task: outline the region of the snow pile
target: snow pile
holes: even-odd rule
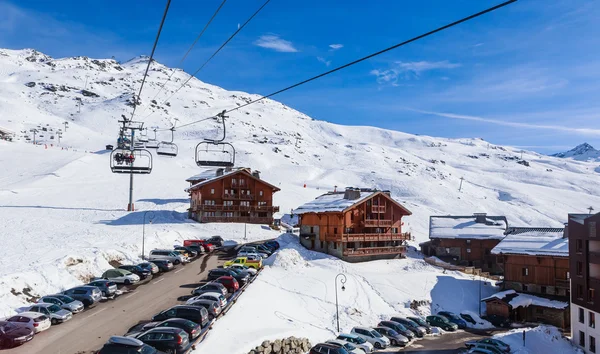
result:
[[[514,308],[521,307],[527,307],[532,305],[550,308],[563,309],[567,308],[569,304],[565,302],[553,300],[548,299],[528,294],[518,293],[514,290],[507,290],[495,294],[481,300],[486,300],[490,299],[495,298],[502,300],[506,298],[509,298],[508,304]]]
[[[284,249],[275,253],[274,258],[272,265],[275,267],[278,267],[286,269],[292,269],[299,270],[303,268],[309,267],[310,265],[300,254],[297,250],[292,248],[287,248],[289,249]]]
[[[511,346],[512,353],[519,354],[538,354],[542,353],[563,354],[583,354],[583,350],[576,347],[571,341],[564,337],[556,327],[543,325],[534,328],[518,329],[495,335],[492,337],[506,343]],[[525,345],[523,345],[523,334],[525,331]]]

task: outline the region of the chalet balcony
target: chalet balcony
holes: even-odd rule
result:
[[[393,221],[391,220],[386,220],[370,219],[366,219],[368,220],[364,220],[364,226],[367,227],[391,227],[393,223]]]
[[[555,286],[557,287],[566,288],[570,288],[570,280],[559,279],[555,279]]]
[[[343,251],[343,255],[348,257],[357,256],[379,255],[390,254],[404,254],[406,251],[406,247],[402,246],[396,247],[379,247],[367,248],[347,249]]]
[[[377,205],[373,205],[372,208],[372,213],[385,213],[386,211],[386,209],[385,205],[380,205],[382,206]]]
[[[273,218],[261,217],[225,217],[223,216],[213,217],[201,216],[201,222],[205,223],[210,222],[233,223],[241,223],[262,224],[270,224],[273,222]]]
[[[368,242],[391,241],[402,241],[411,239],[410,233],[394,234],[386,234],[380,233],[370,234],[366,234],[325,234],[325,241],[340,242]]]
[[[222,199],[227,200],[254,200],[254,195],[242,194],[237,193],[233,194],[229,194],[228,192],[228,194],[224,194],[222,195]]]
[[[196,212],[201,211],[241,211],[264,212],[279,212],[280,208],[279,206],[255,206],[233,205],[199,205],[189,209]]]

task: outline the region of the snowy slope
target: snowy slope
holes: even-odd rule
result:
[[[111,174],[104,146],[115,142],[121,114],[131,115],[131,108],[127,104],[140,83],[146,59],[140,57],[125,63],[81,57],[55,60],[32,50],[0,50],[0,126],[19,133],[37,127],[64,131],[63,121],[70,122],[59,147],[47,131],[39,140],[48,147],[26,144],[24,136],[12,143],[0,141],[0,207],[1,240],[0,275],[0,317],[27,303],[28,295],[54,292],[104,270],[111,259],[135,260],[140,254],[144,211],[154,210],[153,224],[146,226],[146,249],[171,245],[186,238],[219,234],[227,239],[243,241],[243,225],[199,225],[186,219],[187,200],[185,179],[200,172],[194,161],[194,147],[201,139],[219,136],[219,125],[211,120],[175,131],[180,154],[176,159],[156,156],[153,174],[135,177],[136,212],[126,213],[128,176]],[[349,127],[318,121],[270,99],[231,113],[227,123],[227,138],[236,146],[238,165],[260,170],[264,179],[282,189],[274,197],[285,212],[327,191],[348,186],[386,188],[414,214],[406,220],[405,231],[411,231],[418,242],[427,239],[428,217],[435,214],[486,212],[495,215],[506,215],[511,226],[562,226],[568,212],[587,212],[586,207],[600,205],[597,164],[524,152],[509,147],[497,146],[476,138],[448,139],[413,135],[370,127]],[[361,273],[353,266],[326,258],[315,260],[313,255],[301,255],[317,265],[305,270],[304,284],[311,282],[317,272],[336,272],[346,266],[357,290],[359,277],[376,279],[391,286],[367,286],[361,291],[358,308],[369,320],[380,314],[402,310],[408,299],[428,299],[439,280],[436,273],[415,260],[369,263]],[[170,127],[177,119],[180,126],[244,103],[258,95],[224,90],[194,79],[167,103],[163,102],[188,76],[179,70],[153,104],[152,99],[172,70],[153,62],[136,119],[143,119],[147,126]],[[256,295],[243,298],[256,306],[275,298],[263,292],[277,294],[286,302],[300,303],[309,296],[331,298],[330,283],[321,290],[315,285],[306,296],[282,289],[273,278],[282,278],[291,271],[275,264],[255,288]],[[405,273],[406,285],[375,275],[406,267],[415,271]],[[256,225],[248,227],[248,239],[272,238],[280,235]],[[330,328],[332,317],[324,317],[317,326]],[[313,304],[330,312],[330,302]],[[159,133],[158,139],[170,139],[169,134]],[[368,306],[375,306],[379,312],[368,313]],[[465,180],[461,192],[457,191],[462,176]],[[320,338],[325,332],[315,329],[315,337]],[[283,286],[294,289],[286,280]]]
[[[600,161],[600,151],[595,149],[594,147],[587,143],[583,143],[568,151],[554,154],[552,156],[563,158],[570,158],[575,160],[584,161],[593,161],[597,162]]]

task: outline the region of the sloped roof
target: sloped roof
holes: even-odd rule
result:
[[[594,215],[584,214],[568,214],[569,221],[570,220],[572,220],[578,223],[583,225],[585,221],[588,217],[592,216]]]
[[[242,173],[251,178],[265,184],[273,189],[274,192],[280,191],[281,189],[269,183],[262,179],[256,177],[251,174],[247,168],[242,168],[238,169],[235,169],[231,171],[224,171],[222,175],[216,176],[216,170],[212,170],[206,171],[200,174],[190,177],[185,181],[194,181],[193,178],[200,176],[199,178],[200,182],[196,183],[190,187],[184,190],[188,193],[196,189],[213,182],[234,174]],[[208,178],[204,179],[202,178],[209,175],[209,171],[214,173]]]
[[[217,173],[218,169],[206,169],[200,173],[193,176],[189,177],[186,181],[191,183],[198,182],[217,177]],[[223,169],[223,175],[228,175],[238,171],[245,168],[237,168],[229,171],[227,171]]]
[[[497,245],[491,251],[492,254],[512,254],[533,255],[560,256],[569,257],[568,238],[563,238],[564,232],[564,228],[521,228],[517,227],[510,229],[508,235]]]
[[[432,239],[436,238],[451,239],[503,239],[507,226],[507,221],[505,216],[491,216],[485,215],[486,223],[477,223],[475,214],[470,216],[430,216],[430,223],[429,238]]]
[[[483,299],[480,301],[487,301],[497,299],[504,301],[514,309],[520,307],[537,306],[549,308],[565,309],[570,305],[566,302],[552,300],[528,294],[517,293],[516,291],[512,290],[507,290],[495,294],[489,297]]]
[[[388,195],[381,191],[375,190],[360,189],[360,197],[356,199],[344,199],[345,192],[331,192],[322,195],[309,202],[302,205],[293,210],[293,214],[319,213],[336,212],[343,212],[355,205],[357,205],[369,199],[378,195],[382,195],[405,211],[409,215],[413,214],[407,209]]]

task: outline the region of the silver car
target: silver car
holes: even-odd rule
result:
[[[37,303],[46,303],[55,304],[66,310],[70,311],[74,314],[83,311],[84,307],[83,303],[68,296],[59,294],[44,296],[37,301]]]
[[[172,250],[166,250],[157,249],[150,251],[148,261],[159,260],[167,260],[171,261],[175,265],[185,263],[189,261],[186,257],[179,253]]]
[[[90,306],[98,302],[102,299],[102,294],[101,290],[97,287],[84,285],[85,286],[80,286],[63,291],[63,294],[69,296],[82,302],[83,302],[84,306]]]
[[[27,309],[27,311],[32,312],[37,312],[45,315],[50,318],[52,324],[56,324],[66,322],[72,318],[72,314],[70,311],[63,309],[59,306],[55,304],[47,303],[40,303],[32,306]]]
[[[341,340],[330,340],[325,343],[330,344],[337,346],[342,347],[350,354],[365,354],[365,351],[348,342]]]

